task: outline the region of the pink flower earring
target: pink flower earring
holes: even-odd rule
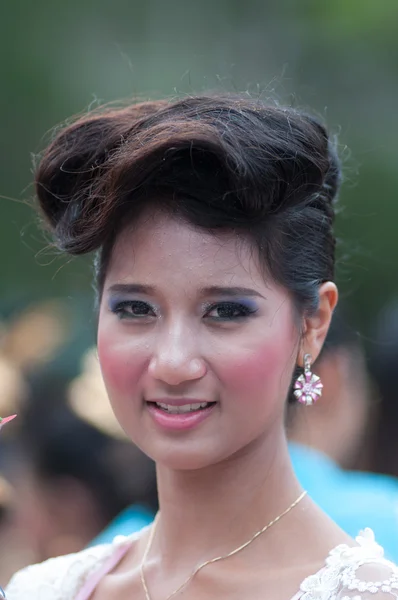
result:
[[[294,395],[300,403],[308,406],[313,404],[321,397],[322,393],[323,385],[319,377],[311,372],[311,354],[305,354],[304,359],[304,373],[298,377],[294,385]]]

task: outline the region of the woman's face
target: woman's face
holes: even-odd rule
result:
[[[292,303],[287,292],[270,280],[265,280],[252,247],[227,234],[211,235],[162,214],[157,214],[122,232],[117,240],[106,275],[99,316],[98,349],[102,372],[115,414],[126,433],[142,450],[157,462],[176,469],[194,469],[210,466],[282,432],[285,401],[297,355],[299,335],[295,323]]]

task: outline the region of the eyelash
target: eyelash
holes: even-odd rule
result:
[[[116,303],[113,307],[111,304],[111,311],[117,315],[121,319],[127,318],[132,319],[142,319],[149,316],[156,316],[152,307],[148,303],[141,301],[129,301],[123,301]],[[148,309],[154,313],[153,315],[148,314],[140,315],[136,315],[131,311],[125,309],[130,308],[133,310],[135,308]]]
[[[212,304],[206,307],[206,315],[214,310],[221,308],[227,308],[230,312],[234,312],[239,311],[238,315],[227,317],[207,317],[215,321],[224,321],[224,322],[241,320],[250,316],[255,313],[257,309],[251,308],[244,304],[236,302],[220,302]]]
[[[255,313],[257,309],[238,302],[219,302],[207,305],[206,306],[206,310],[205,317],[217,322],[228,322],[242,320],[249,317]],[[156,316],[156,313],[152,306],[145,302],[141,301],[132,301],[131,300],[118,302],[115,306],[111,306],[111,311],[117,315],[119,319],[133,319],[135,320],[144,319],[148,317]],[[227,309],[231,314],[237,311],[240,313],[224,317],[218,316],[210,316],[209,313],[220,308]],[[152,312],[152,314],[135,314],[131,312],[135,309],[148,310]],[[131,308],[130,312],[127,308]]]

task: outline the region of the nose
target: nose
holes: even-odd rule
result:
[[[201,356],[198,350],[197,338],[192,330],[185,328],[181,325],[175,324],[174,326],[170,326],[156,339],[154,352],[151,358],[148,368],[149,374],[156,379],[170,385],[176,386],[189,381],[193,381],[202,378],[206,373],[207,369],[205,361]]]

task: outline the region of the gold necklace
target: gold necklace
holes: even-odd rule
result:
[[[189,584],[198,572],[208,565],[228,558],[236,554],[244,549],[251,544],[251,543],[288,513],[304,498],[307,493],[305,490],[287,509],[254,534],[249,540],[232,551],[225,555],[219,556],[201,563],[178,588],[171,593],[165,600],[169,600]],[[155,518],[140,566],[140,573],[141,583],[145,593],[146,600],[151,600],[151,599],[145,577],[144,570],[145,564],[152,545],[159,519],[159,512]]]

